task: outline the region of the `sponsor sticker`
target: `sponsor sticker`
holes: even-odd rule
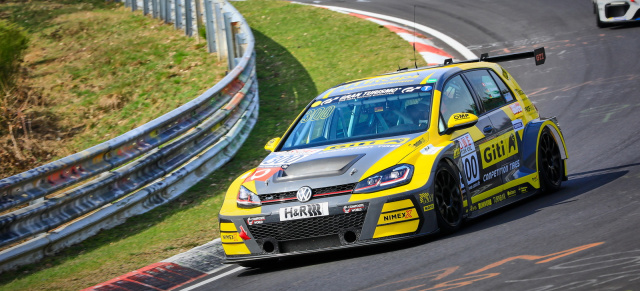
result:
[[[316,217],[325,216],[329,215],[328,202],[322,202],[324,203],[308,204],[304,205],[281,208],[279,210],[280,221],[285,221],[301,219]]]
[[[244,182],[256,181],[260,181],[264,182],[265,181],[271,177],[280,170],[277,168],[257,168],[254,173],[250,175],[246,178]]]
[[[221,236],[221,240],[224,242],[242,242],[242,240],[239,236],[238,233],[222,233]]]
[[[468,133],[467,133],[463,135],[455,139],[455,140],[459,142],[460,150],[460,154],[463,156],[467,155],[471,153],[475,152],[475,147],[474,142],[470,134]]]
[[[381,214],[380,218],[379,219],[378,224],[386,224],[401,221],[411,220],[417,218],[418,218],[418,216],[414,208],[410,209],[403,210],[387,213]]]
[[[518,132],[519,131],[524,129],[523,121],[520,119],[515,119],[517,120],[513,120],[512,123],[514,131]]]
[[[511,132],[510,133],[504,134],[490,141],[480,145],[480,152],[482,160],[483,168],[489,167],[505,159],[518,153],[518,149],[515,134]]]
[[[402,89],[401,93],[411,93],[417,90],[420,90],[421,88],[421,86],[410,86],[412,87],[407,87],[403,89]]]
[[[263,224],[265,222],[266,218],[264,217],[251,217],[246,219],[247,225],[252,225]]]
[[[514,103],[510,105],[509,106],[511,110],[514,115],[517,115],[523,112],[523,110],[519,103],[517,102]]]
[[[428,145],[419,151],[424,155],[431,155],[435,154],[443,148],[444,147],[436,147],[430,144]]]
[[[410,138],[398,138],[396,139],[377,140],[371,141],[367,141],[352,143],[343,144],[330,146],[324,149],[325,151],[329,150],[333,150],[347,148],[359,147],[363,146],[382,145],[398,145],[406,143],[409,139]]]
[[[433,87],[431,86],[424,86],[420,88],[422,92],[423,90],[423,92],[430,91]]]
[[[343,206],[343,212],[346,213],[356,212],[360,212],[364,211],[366,206],[363,204],[357,204],[353,205],[349,205]]]
[[[398,75],[391,77],[381,77],[359,81],[342,86],[340,90],[341,92],[345,91],[349,91],[367,88],[372,87],[378,87],[378,86],[408,83],[414,83],[420,75],[411,73],[403,75]]]
[[[311,155],[323,150],[319,149],[302,149],[300,150],[295,150],[282,152],[278,152],[270,154],[260,165],[260,167],[279,167],[284,164],[291,164]]]
[[[427,193],[420,193],[419,195],[419,199],[421,204],[425,204],[433,202],[433,196],[431,194]]]

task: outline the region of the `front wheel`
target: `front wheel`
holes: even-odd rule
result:
[[[597,27],[598,26],[600,28],[605,28],[609,26],[609,24],[601,21],[601,20],[600,16],[598,12],[596,12]]]
[[[444,161],[439,163],[436,171],[435,180],[434,198],[435,202],[437,222],[441,232],[448,233],[452,232],[461,227],[463,216],[463,209],[462,196],[460,186],[459,176],[447,162]]]
[[[551,193],[560,189],[564,171],[563,165],[558,144],[548,128],[544,128],[538,145],[538,172],[540,179],[543,192]]]

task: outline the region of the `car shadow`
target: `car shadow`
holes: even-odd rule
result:
[[[610,27],[608,27],[612,30],[616,30],[632,28],[640,27],[640,21],[636,21],[636,22],[627,23],[615,25],[613,25]]]
[[[617,180],[629,172],[628,168],[640,166],[640,163],[636,163],[573,174],[569,176],[569,180],[564,182],[562,188],[557,192],[550,194],[535,195],[504,207],[475,219],[466,222],[462,229],[453,234],[446,235],[436,234],[425,237],[385,244],[384,247],[376,246],[367,246],[351,249],[284,258],[266,268],[251,268],[239,274],[238,277],[244,277],[281,271],[301,267],[340,261],[361,257],[373,256],[415,247],[439,240],[444,237],[451,238],[466,235],[523,218],[536,213],[545,208],[575,202],[577,197]]]

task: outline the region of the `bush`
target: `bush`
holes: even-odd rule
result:
[[[0,90],[3,91],[13,84],[16,74],[23,56],[24,51],[28,45],[28,39],[26,34],[19,26],[0,19]]]

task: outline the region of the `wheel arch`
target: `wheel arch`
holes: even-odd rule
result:
[[[459,143],[458,141],[454,141],[447,145],[440,153],[437,161],[432,168],[432,172],[431,177],[435,177],[435,174],[437,170],[437,166],[442,162],[449,164],[452,168],[458,172],[459,176],[458,175],[459,182],[464,185],[464,189],[461,189],[462,196],[463,202],[463,218],[467,217],[470,214],[471,198],[466,189],[470,189],[466,180],[462,175],[464,174],[464,168],[462,164],[462,160],[459,149],[460,149]],[[430,187],[433,187],[433,183],[431,183]],[[429,190],[434,191],[433,188]]]
[[[527,171],[533,173],[538,171],[538,151],[540,136],[545,128],[548,128],[552,136],[561,149],[560,154],[564,164],[563,180],[567,179],[566,161],[569,157],[564,137],[557,123],[557,119],[553,118],[543,119],[539,119],[531,121],[526,125],[522,136],[522,147],[521,156],[522,164],[519,166],[526,168]]]

